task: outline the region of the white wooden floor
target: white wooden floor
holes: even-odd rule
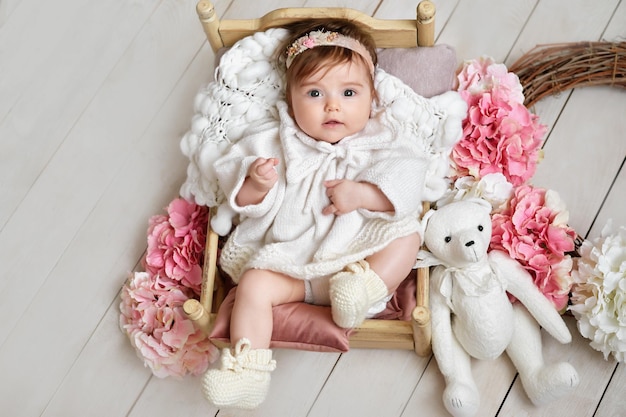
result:
[[[434,360],[403,351],[355,350],[343,355],[279,350],[269,399],[255,412],[218,411],[202,399],[198,378],[160,380],[145,369],[118,327],[118,293],[128,271],[134,269],[144,250],[147,219],[174,198],[185,177],[186,162],[177,145],[189,125],[195,91],[212,76],[213,56],[196,21],[194,0],[0,0],[0,318],[0,415],[9,417],[168,416],[446,416],[441,401],[443,382]],[[559,191],[571,210],[571,225],[583,236],[596,237],[608,217],[626,225],[626,90],[595,88],[567,92],[539,103],[535,110],[549,127],[549,139],[534,184]],[[437,42],[455,46],[460,61],[485,54],[508,64],[538,43],[626,39],[626,0],[437,0]],[[578,335],[573,318],[567,319],[575,341],[567,347],[545,337],[545,359],[565,358],[577,367],[582,381],[574,395],[544,408],[533,407],[526,398],[507,357],[473,364],[482,395],[481,416],[626,416],[625,365],[605,360]],[[282,6],[348,6],[384,18],[414,17],[416,0],[216,0],[216,8],[223,17],[250,18]]]

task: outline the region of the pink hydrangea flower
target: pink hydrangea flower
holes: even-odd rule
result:
[[[566,307],[572,282],[571,274],[572,262],[568,252],[574,251],[575,231],[566,224],[568,216],[561,201],[555,192],[525,185],[516,189],[508,207],[503,211],[492,216],[492,236],[490,248],[504,251],[519,262],[531,275],[535,284],[559,311]]]
[[[468,116],[463,122],[463,137],[453,149],[451,157],[455,165],[456,178],[469,175],[479,179],[488,174],[501,172],[512,185],[518,186],[527,182],[535,173],[537,163],[541,156],[540,151],[546,129],[545,125],[540,124],[537,116],[531,113],[523,104],[522,88],[516,75],[508,72],[504,64],[495,64],[491,58],[483,58],[466,62],[458,76],[460,93],[468,105]]]
[[[146,272],[136,272],[130,276],[127,282],[122,288],[120,308],[120,326],[129,338],[138,355],[157,377],[173,376],[181,379],[185,374],[199,375],[207,369],[210,363],[216,360],[219,353],[217,349],[200,330],[196,330],[192,322],[187,318],[182,309],[183,303],[194,295],[192,290],[180,285],[173,285],[172,281]]]
[[[198,295],[200,294],[202,277],[202,260],[205,243],[208,220],[208,208],[191,203],[180,198],[172,201],[167,208],[168,215],[156,215],[150,218],[148,232],[148,246],[144,264],[145,269],[150,273],[179,282],[190,288]]]
[[[503,64],[496,63],[492,57],[483,56],[477,59],[466,61],[463,65],[457,77],[459,85],[459,91],[467,91],[471,94],[475,94],[479,95],[485,92],[494,91],[500,96],[500,100],[511,102],[523,103],[524,99],[522,86],[517,75],[508,71],[507,67]]]

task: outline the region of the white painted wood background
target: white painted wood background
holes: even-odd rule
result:
[[[185,177],[186,161],[178,149],[179,140],[189,126],[194,94],[212,75],[213,55],[196,20],[194,0],[54,0],[0,0],[0,318],[0,415],[9,417],[158,416],[446,416],[441,400],[443,381],[434,360],[403,351],[354,350],[344,355],[281,350],[275,353],[278,364],[268,401],[256,412],[219,411],[204,401],[199,388],[199,378],[157,379],[145,368],[118,327],[119,290],[128,272],[134,269],[144,251],[147,220],[175,197]],[[535,110],[549,127],[549,139],[533,184],[557,190],[570,208],[572,225],[583,236],[596,237],[607,219],[626,225],[626,91],[608,88],[580,89],[541,101]],[[626,39],[626,0],[437,0],[437,42],[455,46],[460,61],[487,54],[508,65],[538,43]],[[602,359],[577,332],[573,318],[567,318],[575,342],[563,347],[547,336],[544,340],[546,361],[559,358],[573,362],[581,375],[581,384],[572,396],[540,409],[529,404],[508,358],[473,363],[482,397],[480,416],[585,416],[614,417],[626,415],[624,365]],[[253,18],[280,6],[348,6],[382,18],[414,17],[416,0],[265,0],[216,0],[219,15],[231,18]]]

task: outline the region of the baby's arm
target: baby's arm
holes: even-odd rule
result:
[[[387,197],[376,185],[366,182],[358,182],[350,180],[340,179],[325,181],[326,193],[332,203],[323,209],[322,213],[326,215],[331,214],[339,215],[351,212],[357,209],[364,209],[375,212],[394,212],[394,206]]]
[[[241,207],[253,204],[259,204],[264,198],[278,180],[278,174],[274,168],[279,162],[277,158],[257,158],[248,170],[248,175],[244,181],[236,197],[236,203]]]

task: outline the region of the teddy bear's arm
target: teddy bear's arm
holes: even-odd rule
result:
[[[441,267],[437,267],[431,272],[430,298],[432,337],[432,348],[440,370],[444,377],[448,378],[455,374],[456,364],[454,350],[454,344],[458,342],[452,339],[455,337],[452,330],[451,319],[451,312],[446,299],[441,291],[443,270]]]
[[[532,281],[530,274],[517,262],[501,251],[490,251],[489,256],[490,262],[495,269],[497,274],[507,282],[507,291],[517,298],[527,309],[539,324],[551,335],[557,340],[562,343],[567,343],[571,342],[571,335],[566,325],[555,308],[550,302],[539,290]]]

